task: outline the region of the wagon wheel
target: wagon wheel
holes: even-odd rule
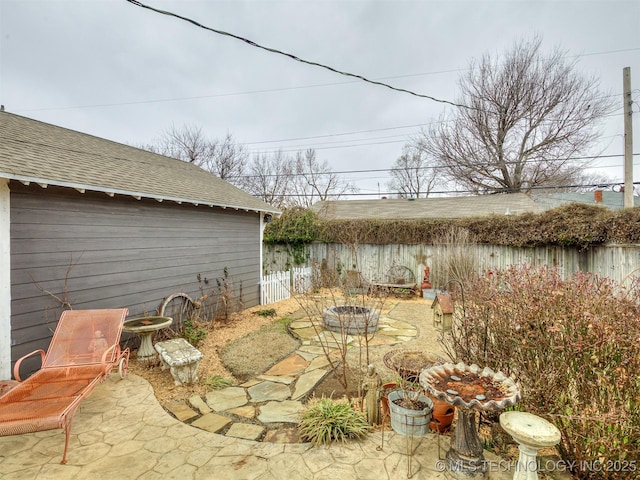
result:
[[[129,353],[129,349],[127,348],[123,353],[118,363],[118,372],[121,379],[125,379],[127,374],[128,367]]]
[[[397,265],[398,266],[391,267],[388,272],[388,279],[389,283],[396,284],[404,284],[413,285],[416,283],[415,276],[412,270],[405,266]]]
[[[169,328],[173,331],[175,335],[180,335],[182,332],[185,320],[194,320],[197,314],[197,308],[195,303],[191,297],[185,293],[174,293],[164,298],[159,308],[159,315],[162,316],[170,317],[174,320]]]

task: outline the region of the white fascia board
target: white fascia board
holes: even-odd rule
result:
[[[0,179],[0,379],[7,379],[11,378],[11,346],[12,342],[11,331],[11,292],[10,237],[10,192],[7,180]]]

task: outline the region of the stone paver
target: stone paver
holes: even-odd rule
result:
[[[223,429],[231,423],[231,419],[227,417],[213,413],[209,413],[199,418],[190,424],[193,426],[205,430],[209,432],[217,433]]]
[[[256,403],[271,401],[287,400],[291,395],[291,389],[286,385],[274,382],[265,381],[261,383],[249,388],[248,392],[252,401]]]
[[[226,433],[226,436],[230,437],[234,437],[241,438],[249,440],[257,440],[263,433],[265,429],[264,427],[260,425],[239,423],[233,423],[229,429]]]
[[[309,362],[302,357],[294,353],[285,359],[281,361],[265,372],[264,375],[273,376],[294,376],[301,373],[308,366]]]
[[[211,409],[203,399],[199,396],[194,396],[188,399],[188,403],[196,410],[202,415],[209,413],[211,413]]]
[[[267,381],[289,385],[295,381],[296,377],[292,376],[283,376],[269,375],[264,374],[256,376],[258,380]]]
[[[255,418],[256,414],[256,407],[253,405],[248,404],[248,405],[243,406],[236,408],[228,410],[227,413],[250,419]]]
[[[298,423],[301,412],[304,410],[304,406],[300,401],[286,400],[284,401],[272,401],[260,407],[260,412],[257,418],[263,423]]]
[[[294,400],[299,400],[309,394],[312,389],[326,376],[328,372],[322,369],[317,369],[301,375],[298,379],[295,385],[294,391],[291,398]]]
[[[228,387],[228,388],[217,390],[207,393],[205,398],[207,405],[211,407],[214,410],[219,412],[245,405],[248,401],[247,395],[245,389],[240,387]]]
[[[199,414],[195,411],[187,406],[184,402],[175,402],[168,405],[167,408],[177,419],[184,422],[192,419],[198,417]]]

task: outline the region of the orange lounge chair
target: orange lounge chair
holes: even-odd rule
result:
[[[120,376],[124,378],[128,364],[129,349],[121,350],[119,343],[123,324],[128,309],[105,309],[101,310],[70,310],[63,313],[59,321],[47,352],[37,350],[19,359],[14,366],[14,376],[20,383],[0,397],[0,436],[15,435],[59,428],[65,429],[65,446],[61,463],[65,465],[72,420],[80,402],[90,394],[96,385],[106,379],[113,367],[117,365]],[[42,368],[22,382],[19,371],[23,360],[38,353],[42,356]]]

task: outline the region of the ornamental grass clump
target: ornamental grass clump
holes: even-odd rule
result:
[[[341,400],[333,400],[325,397],[310,402],[298,425],[298,431],[303,439],[315,445],[323,445],[335,441],[344,442],[349,439],[363,438],[367,435],[369,428],[366,418],[362,413],[355,411],[347,401]]]
[[[640,280],[636,279],[623,286],[610,279],[580,272],[565,280],[555,268],[523,266],[488,273],[470,282],[464,290],[464,307],[461,294],[457,298],[453,332],[443,342],[453,359],[490,367],[512,376],[520,384],[522,397],[519,408],[550,420],[558,427],[563,436],[557,450],[576,478],[603,479],[632,478],[640,469],[640,317]]]

